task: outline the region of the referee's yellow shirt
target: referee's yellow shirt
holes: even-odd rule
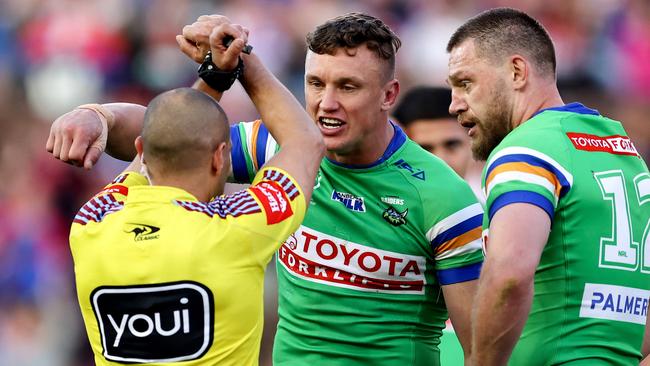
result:
[[[305,214],[306,204],[300,188],[287,173],[274,168],[260,170],[250,189],[202,203],[184,190],[163,186],[149,186],[145,177],[133,172],[123,173],[81,208],[72,225],[70,236],[70,244],[74,262],[78,299],[97,365],[131,364],[136,363],[194,365],[257,365],[263,322],[263,279],[265,267],[281,243],[298,228]]]

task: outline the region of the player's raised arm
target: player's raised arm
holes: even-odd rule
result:
[[[126,103],[110,103],[106,104],[87,104],[76,108],[60,116],[53,122],[45,148],[56,158],[76,166],[82,166],[87,169],[91,169],[104,151],[117,159],[129,161],[135,157],[134,140],[139,135],[143,125],[143,120],[146,107],[141,105]],[[227,17],[216,15],[206,15],[198,18],[196,22],[183,28],[183,35],[178,35],[176,39],[182,52],[195,61],[201,64],[209,48],[209,40],[210,32],[217,26],[229,21]],[[223,93],[210,88],[203,80],[199,79],[194,83],[193,88],[202,91],[219,101]]]
[[[190,58],[199,64],[203,63],[208,52],[211,49],[209,41],[212,30],[223,24],[231,24],[230,20],[222,15],[214,14],[212,15],[202,15],[193,23],[184,27],[182,31],[182,35],[177,35],[176,40],[179,46],[180,50]],[[198,78],[192,87],[209,95],[219,102],[221,98],[224,90],[220,90],[213,88],[202,79]],[[237,55],[241,51],[236,44],[235,47],[228,48],[227,52],[232,53],[231,55]],[[248,29],[241,27],[243,32],[248,36]],[[214,45],[223,48],[224,52],[227,48],[222,45]]]
[[[136,154],[134,146],[134,140],[140,133],[146,107],[137,104],[121,103],[111,103],[109,104],[88,104],[80,106],[58,117],[52,124],[46,146],[47,151],[52,153],[54,157],[64,162],[90,169],[94,165],[105,150],[109,155],[122,160],[132,160]]]
[[[247,30],[241,26],[225,23],[213,29],[210,38],[210,42],[213,60],[217,67],[223,70],[234,70],[240,61],[237,55],[241,57],[244,67],[242,84],[256,107],[269,131],[282,148],[265,166],[273,166],[285,170],[294,178],[304,191],[306,201],[309,202],[313,185],[318,168],[324,154],[324,144],[320,133],[315,124],[296,99],[274,76],[254,53],[248,55],[241,53],[245,46],[247,39]],[[234,38],[229,47],[224,46],[224,38]]]

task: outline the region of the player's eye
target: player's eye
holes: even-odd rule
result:
[[[462,141],[459,139],[452,139],[444,141],[442,145],[443,145],[444,149],[451,151],[455,150],[461,146],[462,145]]]
[[[435,154],[435,145],[427,144],[420,144],[421,147],[425,150],[430,152],[431,153]]]
[[[307,83],[310,87],[319,88],[323,87],[323,83],[321,81],[313,79],[309,80],[308,79]]]

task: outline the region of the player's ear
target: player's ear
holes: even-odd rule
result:
[[[392,79],[385,84],[383,90],[383,98],[381,106],[381,111],[387,111],[391,109],[395,103],[400,89],[399,81],[396,79]]]
[[[527,59],[520,55],[514,55],[510,57],[509,64],[509,70],[514,89],[520,89],[524,87],[527,83],[530,71],[530,64]]]

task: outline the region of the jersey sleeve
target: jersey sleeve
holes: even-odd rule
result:
[[[437,279],[441,285],[446,285],[478,279],[483,260],[483,254],[481,248],[481,229],[483,214],[483,208],[478,202],[469,185],[455,174],[446,184],[439,184],[431,202],[425,204],[425,208],[429,208],[424,212],[429,212],[429,228],[427,232],[427,239],[430,243],[433,254]],[[439,179],[444,179],[441,173]]]
[[[296,182],[286,171],[273,167],[266,167],[257,173],[251,186],[244,190],[228,195],[219,197],[211,201],[206,208],[212,214],[228,220],[240,230],[242,240],[264,243],[273,242],[272,246],[267,245],[261,246],[256,254],[263,261],[267,261],[283,242],[294,232],[298,229],[304,218],[306,210],[306,204],[303,192]],[[262,236],[266,240],[259,240]]]
[[[232,171],[228,181],[234,183],[251,183],[259,169],[279,150],[279,146],[270,134],[260,119],[253,122],[241,122],[230,127],[230,134],[232,145],[231,155],[232,165]]]
[[[544,152],[539,149],[514,145],[509,145],[496,152],[487,162],[484,174],[483,185],[487,199],[486,208],[488,224],[498,210],[512,203],[528,203],[540,207],[548,214],[552,222],[558,203],[569,191],[573,183],[573,177],[564,166],[567,162],[561,162],[560,154],[556,153],[552,158],[549,151]]]
[[[83,205],[74,218],[73,224],[87,225],[90,222],[100,222],[106,214],[113,212],[122,208],[125,200],[128,195],[129,187],[140,185],[149,185],[148,181],[143,175],[133,172],[124,172],[119,175],[110,183]]]

